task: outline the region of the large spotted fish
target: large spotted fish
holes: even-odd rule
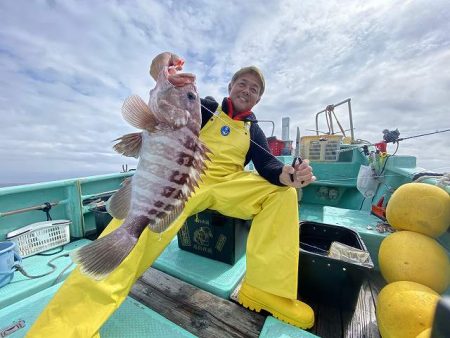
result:
[[[205,169],[205,162],[208,158],[207,149],[199,139],[201,121],[200,102],[195,84],[195,76],[187,73],[177,73],[175,67],[164,67],[158,77],[156,85],[151,91],[148,106],[139,96],[131,96],[124,102],[122,113],[125,120],[144,131],[123,136],[115,146],[115,150],[127,156],[140,157],[136,171],[130,182],[125,183],[108,201],[109,212],[116,218],[125,219],[122,225],[113,232],[74,252],[72,259],[79,264],[82,272],[96,279],[103,279],[125,259],[133,248],[144,229],[148,226],[153,232],[162,233],[180,215],[187,200],[197,185],[201,175]]]

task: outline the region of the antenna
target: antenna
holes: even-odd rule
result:
[[[286,141],[290,140],[289,136],[290,118],[288,117],[283,117],[282,120],[282,140],[284,141]]]

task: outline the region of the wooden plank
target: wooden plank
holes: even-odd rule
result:
[[[132,288],[130,296],[134,298],[163,316],[190,332],[199,337],[258,337],[265,320],[264,315],[249,311],[239,305],[216,296],[150,267]]]
[[[369,282],[375,306],[376,306],[377,302],[377,298],[379,293],[383,287],[387,285],[387,283],[382,276],[381,273],[377,271],[373,271],[369,276]]]
[[[359,294],[355,310],[344,309],[330,301],[330,304],[322,303],[319,301],[315,302],[310,300],[306,302],[315,310],[316,321],[315,326],[309,331],[323,338],[333,337],[356,337],[379,338],[380,336],[376,320],[375,307],[376,296],[385,283],[379,272],[371,272],[363,282]]]
[[[261,314],[250,311],[231,301],[225,300],[157,270],[151,268],[144,275],[133,287],[130,295],[147,306],[198,337],[258,337],[263,326],[266,314]],[[336,306],[318,303],[307,303],[314,309],[316,317],[315,326],[309,331],[323,338],[332,337],[356,337],[379,338],[375,314],[375,304],[376,296],[381,288],[385,283],[379,273],[369,275],[369,280],[364,282],[361,289],[355,311],[343,310]]]
[[[373,271],[367,274],[367,278],[362,284],[356,308],[354,312],[348,311],[343,311],[342,313],[344,333],[344,337],[358,337],[379,338],[380,336],[376,320],[376,303],[378,294],[381,289],[386,283],[381,275],[378,271]]]
[[[308,303],[313,309],[315,313],[315,326],[309,331],[322,338],[333,337],[341,337],[342,335],[341,313],[339,308],[335,306],[331,306],[327,304],[321,303]]]
[[[370,338],[380,338],[380,336],[377,325],[375,313],[375,306],[369,281],[365,281],[362,285],[355,311],[347,310],[342,310],[343,333],[343,337],[353,337],[357,338],[361,337]]]

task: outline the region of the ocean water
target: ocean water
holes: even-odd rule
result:
[[[27,183],[14,183],[0,182],[0,188],[3,187],[16,186],[25,184],[29,184]]]

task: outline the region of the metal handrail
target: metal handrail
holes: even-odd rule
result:
[[[0,212],[0,217],[8,216],[12,215],[26,212],[31,211],[38,210],[42,210],[49,206],[46,204],[42,204],[40,205],[32,206],[30,207],[13,210],[4,212]],[[52,207],[57,205],[61,203],[61,201],[57,201],[55,202],[49,202],[49,205]]]
[[[258,123],[263,122],[267,123],[271,123],[272,125],[272,129],[271,138],[274,134],[275,125],[274,121],[270,120],[258,120]]]
[[[113,190],[107,191],[100,193],[88,195],[82,195],[81,198],[82,202],[85,203],[90,201],[91,200],[100,199],[105,197],[109,197],[113,195],[114,193],[118,191],[118,189]]]
[[[348,104],[349,118],[350,126],[351,140],[353,143],[354,139],[354,131],[352,114],[351,103],[351,98],[349,98],[336,104],[329,105],[323,110],[317,113],[316,114],[315,118],[316,126],[316,134],[319,135],[318,116],[323,113],[329,114],[327,116],[327,118],[329,118],[330,123],[328,127],[329,129],[329,134],[334,136],[335,132],[334,131],[332,114],[333,112],[334,117],[340,128],[345,138],[345,132],[341,126],[335,114],[334,113],[334,108],[346,103]]]

